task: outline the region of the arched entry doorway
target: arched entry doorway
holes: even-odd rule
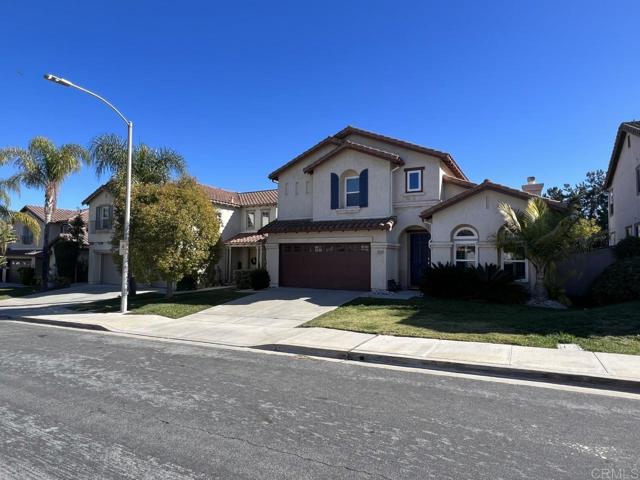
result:
[[[406,230],[408,249],[408,259],[409,263],[407,271],[410,288],[417,288],[420,284],[420,280],[425,269],[431,265],[431,250],[429,247],[429,240],[431,240],[431,235],[427,230],[420,228]]]

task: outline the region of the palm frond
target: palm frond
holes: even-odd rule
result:
[[[20,223],[26,227],[30,232],[32,232],[37,242],[41,233],[41,229],[38,221],[31,215],[27,213],[23,212],[14,212],[11,216],[11,224],[14,225]]]

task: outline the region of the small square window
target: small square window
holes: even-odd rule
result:
[[[411,169],[409,170],[405,170],[406,178],[406,189],[405,189],[407,193],[414,192],[423,192],[422,177],[422,169]]]

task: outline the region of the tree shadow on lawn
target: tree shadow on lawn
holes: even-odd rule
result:
[[[349,306],[366,307],[368,320],[372,320],[376,315],[376,310],[381,309],[389,322],[449,334],[491,334],[560,336],[564,335],[587,338],[614,336],[639,336],[636,341],[640,341],[640,301],[630,302],[596,308],[582,309],[555,310],[519,305],[505,305],[463,300],[418,298],[406,301],[364,298],[360,298],[348,303]]]

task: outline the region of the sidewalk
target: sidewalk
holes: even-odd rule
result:
[[[97,314],[48,314],[11,318],[16,320],[107,331],[165,339],[182,340],[214,344],[360,361],[498,376],[534,379],[563,383],[587,384],[598,387],[640,392],[640,356],[572,350],[550,349],[486,343],[440,340],[367,334],[323,328],[297,328],[289,326],[266,326],[257,319],[254,324],[247,318],[221,317],[218,321],[196,316],[174,319],[153,315],[123,315],[119,313]]]

